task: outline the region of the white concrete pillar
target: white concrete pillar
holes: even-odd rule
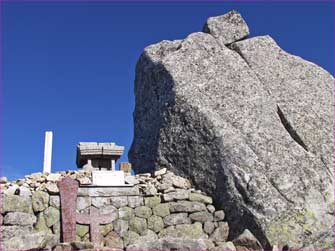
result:
[[[113,158],[111,161],[111,167],[112,171],[115,171],[115,161]]]
[[[44,159],[43,172],[51,173],[51,168],[52,150],[52,145],[53,135],[52,131],[47,131],[45,134],[45,140],[44,155]]]

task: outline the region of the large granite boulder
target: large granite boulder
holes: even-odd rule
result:
[[[165,41],[146,47],[137,64],[135,86],[136,105],[134,115],[134,140],[129,154],[129,158],[136,172],[150,172],[164,167],[180,175],[191,179],[194,184],[212,196],[216,204],[225,210],[227,220],[231,226],[229,239],[237,238],[248,227],[266,250],[275,244],[299,249],[309,245],[320,233],[330,228],[333,221],[332,135],[333,103],[333,77],[327,72],[314,64],[284,52],[269,36],[253,38],[235,42],[243,37],[239,36],[226,47],[219,37],[224,33],[216,31],[211,35],[211,29],[206,29],[206,33],[199,32],[191,34],[183,40]],[[241,34],[246,34],[247,27],[243,27],[243,22],[231,29],[237,34],[236,29],[241,27]],[[216,23],[215,28],[221,27]]]

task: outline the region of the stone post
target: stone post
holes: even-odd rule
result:
[[[44,155],[44,159],[43,172],[46,173],[51,173],[51,168],[52,150],[52,143],[53,135],[52,131],[47,131],[45,134],[45,140]]]

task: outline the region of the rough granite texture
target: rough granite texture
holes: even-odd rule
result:
[[[249,29],[246,23],[240,14],[236,11],[231,11],[221,16],[209,17],[203,28],[203,32],[211,34],[214,37],[223,45],[226,45],[249,36]]]
[[[333,219],[333,184],[332,169],[333,77],[323,69],[298,57],[286,53],[268,36],[252,38],[237,42],[227,47],[221,41],[228,31],[222,28],[221,32],[207,34],[200,32],[191,34],[183,40],[163,41],[145,48],[136,66],[135,92],[136,102],[134,114],[134,140],[128,156],[136,172],[149,172],[164,167],[180,175],[191,179],[194,185],[213,197],[215,205],[224,210],[231,229],[229,239],[233,239],[247,228],[251,229],[263,246],[268,249],[273,245],[287,245],[291,248],[296,249],[307,247],[315,249],[323,248],[317,240],[318,236],[328,236]],[[242,32],[248,28],[242,25],[234,27]],[[222,18],[212,18],[218,22]],[[216,28],[220,29],[221,25],[215,24]],[[240,37],[228,43],[237,41]]]

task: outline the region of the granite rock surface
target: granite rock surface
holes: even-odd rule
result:
[[[307,245],[322,232],[330,227],[333,221],[332,131],[333,117],[333,88],[334,78],[326,71],[314,64],[286,52],[278,46],[270,36],[259,37],[242,40],[247,34],[247,27],[237,13],[230,13],[225,17],[234,16],[237,25],[227,29],[230,18],[217,17],[209,19],[203,32],[192,33],[183,40],[163,41],[145,48],[137,63],[135,83],[134,139],[128,156],[136,172],[151,172],[163,167],[191,180],[194,185],[213,197],[215,205],[223,209],[230,227],[229,239],[237,238],[247,228],[251,229],[264,248],[269,249],[274,245],[286,245],[297,250]],[[179,212],[174,204],[171,211]],[[227,36],[233,38],[225,41]]]

